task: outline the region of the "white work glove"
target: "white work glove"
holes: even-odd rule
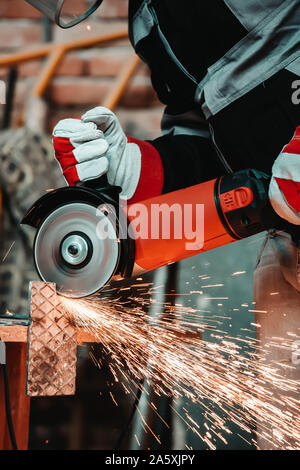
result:
[[[269,188],[269,198],[273,208],[280,217],[295,225],[300,225],[300,126],[298,126],[295,135],[291,141],[282,151],[275,161],[272,170],[272,176]]]
[[[109,184],[122,187],[121,198],[130,199],[134,194],[138,184],[141,170],[141,152],[139,146],[134,143],[129,143],[117,118],[113,112],[103,107],[97,107],[83,114],[82,119],[66,119],[59,122],[53,130],[53,143],[56,157],[62,169],[65,178],[69,185],[75,185],[80,181],[85,181],[97,178],[106,173]]]
[[[109,146],[106,154],[109,164],[107,175],[109,184],[122,187],[121,198],[130,199],[133,195],[137,187],[139,181],[141,169],[141,152],[139,146],[134,143],[128,143],[127,138],[121,126],[119,121],[114,113],[105,107],[97,107],[85,113],[82,117],[82,122],[88,124],[92,123],[96,124],[98,129],[102,131]]]

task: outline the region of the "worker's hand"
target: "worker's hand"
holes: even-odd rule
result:
[[[108,144],[108,149],[106,154],[109,164],[107,175],[108,183],[113,185],[122,187],[121,198],[130,199],[133,195],[138,185],[141,171],[141,151],[138,145],[132,142],[128,142],[127,138],[122,128],[118,119],[114,113],[105,107],[97,107],[83,114],[82,119],[83,124],[93,124],[104,133],[104,137]]]
[[[108,144],[104,137],[103,132],[97,128],[97,125],[91,122],[87,123],[83,123],[80,119],[65,119],[58,122],[53,131],[53,144],[55,152],[55,156],[59,163],[64,176],[68,184],[72,186],[81,181],[87,181],[101,176],[108,171],[108,160],[106,156],[108,148]]]
[[[134,143],[129,143],[115,114],[107,108],[101,107],[96,107],[83,115],[81,120],[73,119],[66,119],[59,122],[53,130],[53,143],[56,157],[59,162],[65,177],[69,185],[74,185],[80,181],[85,181],[97,178],[106,173],[109,184],[122,187],[121,197],[127,199],[132,197],[137,187],[141,169],[141,152],[139,146]]]
[[[272,206],[279,216],[293,224],[300,225],[300,127],[299,125],[292,140],[282,151],[275,161],[272,170],[272,177],[269,189],[269,196]]]

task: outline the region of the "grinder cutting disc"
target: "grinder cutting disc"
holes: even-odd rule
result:
[[[120,246],[115,225],[108,212],[99,210],[94,206],[81,202],[74,202],[61,206],[48,215],[40,225],[35,238],[34,249],[34,257],[37,270],[42,280],[56,283],[58,293],[69,297],[78,298],[91,295],[104,287],[116,271],[120,255]]]

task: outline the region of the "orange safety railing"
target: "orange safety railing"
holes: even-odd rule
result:
[[[58,66],[64,57],[68,52],[81,49],[90,48],[94,46],[128,38],[128,34],[127,30],[122,30],[115,32],[95,37],[60,43],[49,43],[37,48],[0,57],[0,66],[11,66],[37,59],[47,58],[47,59],[41,70],[31,94],[36,97],[42,97],[46,89],[55,73]],[[111,90],[102,105],[114,110],[116,108],[131,78],[134,74],[141,60],[134,54],[131,61],[125,64]]]

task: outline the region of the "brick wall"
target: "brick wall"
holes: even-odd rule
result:
[[[49,104],[49,114],[47,127],[50,131],[58,120],[65,117],[78,117],[85,111],[101,103],[112,86],[117,75],[123,66],[132,54],[132,48],[128,40],[123,40],[105,46],[73,52],[67,55],[59,67],[47,91],[47,97]],[[162,108],[151,85],[148,68],[142,64],[136,75],[132,80],[116,112],[127,132],[141,138],[151,138],[159,135],[159,130]],[[23,0],[0,0],[0,55],[23,51],[27,48],[34,47],[43,42],[43,25],[40,14],[32,7]],[[69,30],[63,30],[53,25],[53,41],[60,42],[81,38],[91,37],[127,28],[127,16],[128,0],[104,0],[103,5],[89,20]],[[33,85],[35,78],[41,69],[42,61],[26,62],[18,67],[19,77],[14,104],[13,125],[16,125],[17,119],[23,107],[29,92]],[[87,0],[73,0],[68,2],[75,11]],[[3,66],[0,70],[0,78],[5,80],[8,72]]]

